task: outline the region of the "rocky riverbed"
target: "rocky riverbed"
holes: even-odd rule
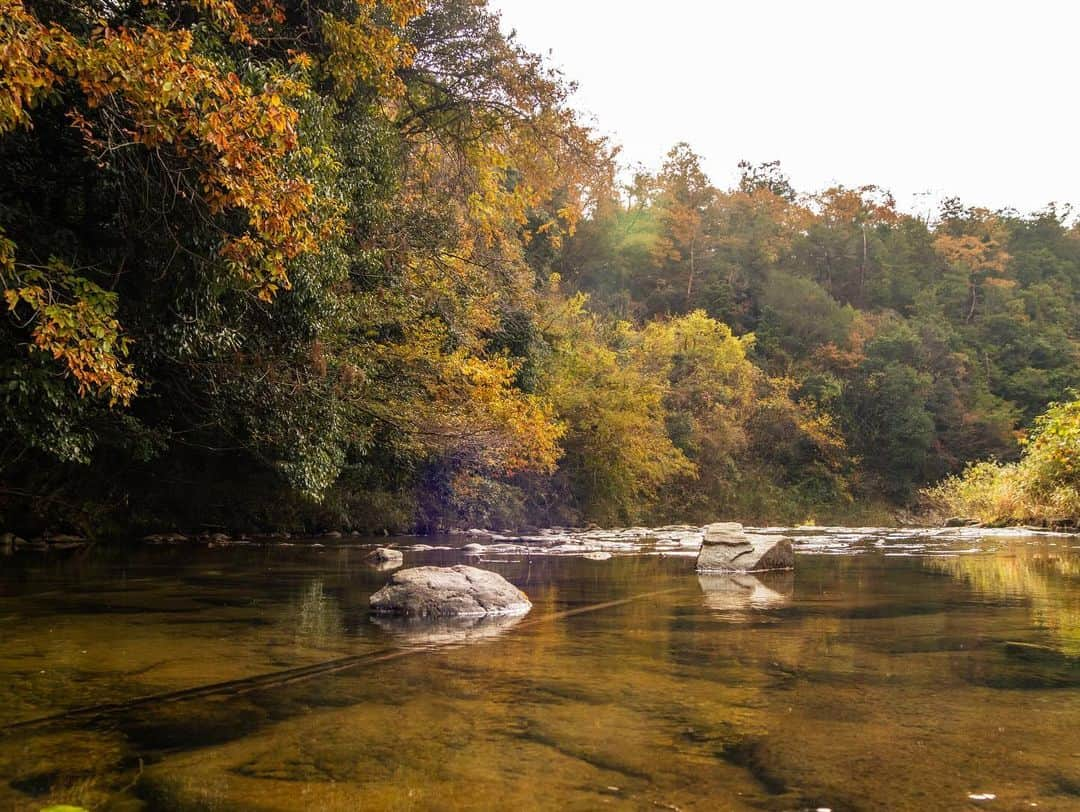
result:
[[[1019,538],[1063,539],[1064,545],[1079,538],[1078,534],[1026,528],[940,527],[915,528],[812,526],[786,526],[746,527],[745,532],[760,537],[789,537],[796,553],[848,555],[876,552],[894,556],[955,555],[985,551],[996,544]],[[553,556],[569,555],[584,556],[598,551],[616,555],[654,555],[696,557],[702,545],[705,528],[691,525],[670,525],[653,528],[635,527],[604,529],[553,528],[525,534],[477,529],[469,530],[451,537],[465,539],[461,544],[424,544],[402,545],[403,550],[461,549],[468,554],[482,558],[492,556],[540,555]]]

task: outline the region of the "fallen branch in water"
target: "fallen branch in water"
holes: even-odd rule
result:
[[[273,688],[362,666],[385,662],[432,650],[419,648],[405,649],[391,648],[343,657],[310,665],[185,689],[148,695],[125,701],[79,707],[44,716],[22,720],[0,726],[0,735],[7,735],[17,731],[82,719],[91,720],[114,715],[143,707],[220,695],[236,696],[256,690]],[[518,629],[556,620],[605,609],[682,590],[682,586],[651,592],[540,616],[515,625]]]

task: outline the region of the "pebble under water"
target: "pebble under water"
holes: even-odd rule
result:
[[[57,803],[109,810],[765,809],[784,810],[1080,809],[1080,537],[980,529],[766,528],[796,538],[796,572],[732,576],[694,574],[698,530],[671,528],[381,539],[404,552],[405,565],[467,563],[497,571],[526,592],[534,604],[528,615],[428,624],[371,617],[367,600],[389,577],[367,559],[376,541],[352,538],[219,544],[125,544],[43,553],[26,551],[0,558],[0,809],[39,810]]]

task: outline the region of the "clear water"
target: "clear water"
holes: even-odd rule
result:
[[[0,557],[0,809],[38,809],[57,803],[122,810],[431,809],[1080,809],[1080,539],[1066,537],[866,530],[802,532],[796,573],[736,579],[696,576],[690,538],[607,539],[611,560],[584,560],[566,539],[545,543],[492,539],[479,564],[502,573],[529,593],[535,607],[524,619],[462,627],[377,624],[367,614],[367,598],[388,576],[364,562],[371,546],[351,539],[324,545],[128,546]],[[462,562],[459,550],[406,550],[406,564]],[[93,709],[35,725],[11,725],[82,707]],[[454,548],[469,538],[398,540]],[[212,686],[187,697],[173,692]]]

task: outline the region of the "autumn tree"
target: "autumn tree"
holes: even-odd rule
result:
[[[544,368],[545,392],[566,432],[563,441],[564,455],[553,487],[555,491],[546,501],[567,506],[576,512],[563,517],[546,512],[550,518],[584,519],[610,525],[643,521],[655,506],[663,486],[681,476],[694,476],[695,468],[668,434],[666,402],[671,386],[663,370],[656,369],[655,359],[637,345],[643,338],[626,323],[606,323],[585,309],[585,299],[581,295],[563,299],[556,291],[550,294],[544,311],[545,339],[550,348]]]
[[[995,287],[1010,288],[1016,284],[1007,274],[1009,256],[1006,250],[1007,233],[1003,221],[986,210],[978,209],[963,210],[958,204],[952,203],[945,206],[942,225],[934,242],[935,250],[943,263],[945,276],[949,281],[958,280],[957,285],[964,291],[961,311],[964,322],[969,323],[975,318],[980,303],[985,303],[987,290]]]
[[[880,260],[882,238],[898,220],[894,199],[888,192],[871,184],[857,188],[833,187],[813,197],[811,203],[817,214],[809,228],[801,248],[817,282],[840,302],[864,305],[867,300],[867,285],[876,277]]]
[[[408,499],[430,465],[478,476],[552,469],[559,430],[546,405],[517,386],[521,361],[490,348],[502,308],[530,289],[523,257],[530,227],[552,241],[571,231],[587,198],[606,181],[608,154],[565,106],[567,87],[536,58],[501,35],[494,15],[472,1],[422,5],[406,0],[302,8],[291,4],[149,4],[128,8],[8,2],[0,29],[3,67],[0,273],[7,292],[2,364],[14,384],[6,390],[4,487],[30,496],[48,487],[104,489],[93,499],[126,501],[131,487],[157,500],[142,509],[175,515],[198,509],[224,523],[253,522],[249,493],[288,492],[277,504],[289,521],[357,522],[356,493],[384,486]],[[79,475],[48,460],[131,470],[132,478]],[[159,476],[184,485],[167,491],[144,487]]]

